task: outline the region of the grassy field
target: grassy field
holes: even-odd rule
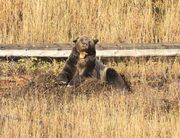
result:
[[[80,88],[72,89],[68,89],[54,84],[55,77],[62,68],[63,62],[52,61],[51,63],[46,62],[35,59],[26,60],[22,59],[18,62],[0,62],[1,72],[0,71],[1,76],[0,87],[4,92],[0,94],[0,137],[4,138],[17,137],[87,137],[114,137],[131,138],[148,137],[155,138],[159,137],[164,138],[180,138],[180,95],[179,91],[180,81],[180,58],[165,59],[159,58],[152,59],[126,59],[125,61],[113,62],[108,62],[107,65],[113,67],[126,76],[131,83],[133,92],[129,94],[121,91],[115,90],[103,84],[92,81],[83,83]],[[24,75],[29,76],[29,80],[20,85],[17,78]],[[17,82],[7,88],[2,88],[6,85],[2,81],[3,78],[7,81],[6,86],[8,87],[9,80]]]
[[[104,137],[131,138],[147,137],[154,138],[180,138],[180,133],[180,57],[172,58],[141,58],[137,59],[129,58],[117,62],[111,61],[105,64],[114,68],[120,73],[124,74],[130,82],[132,87],[132,93],[116,90],[106,84],[90,78],[77,88],[70,89],[62,86],[57,85],[56,77],[65,63],[54,60],[47,62],[35,58],[27,59],[21,59],[16,62],[12,61],[0,61],[0,137],[4,138],[25,137],[52,137]],[[79,35],[86,35],[98,38],[100,42],[140,43],[176,42],[180,41],[180,0],[75,0],[0,0],[0,43],[4,44],[19,43],[42,43],[69,42]]]
[[[82,35],[87,35],[99,38],[101,42],[117,42],[138,43],[175,42],[180,41],[180,0],[119,0],[121,1],[113,0],[73,0],[0,0],[0,43],[21,43],[44,42],[68,42],[77,36]]]

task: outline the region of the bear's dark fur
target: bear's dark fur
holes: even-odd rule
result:
[[[80,82],[84,81],[85,79],[86,78],[91,76],[95,66],[96,54],[95,46],[98,41],[97,39],[92,39],[88,37],[84,36],[81,36],[74,40],[75,45],[73,48],[71,53],[64,66],[63,69],[57,78],[57,79],[60,84],[65,84],[70,86],[74,85],[76,86],[80,84]]]
[[[106,81],[113,86],[113,87],[122,89],[126,90],[131,91],[130,83],[128,82],[124,75],[120,74],[115,70],[112,68],[107,68],[106,73]]]
[[[88,37],[84,36],[81,36],[74,40],[75,45],[72,50],[72,51],[63,68],[57,78],[59,84],[65,84],[69,86],[77,86],[82,82],[88,77],[93,77],[105,82],[106,82],[116,88],[121,89],[130,90],[130,86],[123,75],[119,74],[118,73],[117,71],[112,68],[107,67],[101,62],[96,59],[96,51],[95,46],[98,41],[97,39],[92,39]]]
[[[66,61],[66,62],[62,70],[59,75],[58,74],[57,80],[59,83],[60,84],[65,84],[67,85],[72,79],[76,71],[76,65],[78,61],[78,51],[77,53],[75,46],[74,48],[73,46],[72,51],[70,55]]]
[[[95,65],[96,63],[94,74],[96,78],[104,82],[106,82],[110,85],[112,85],[112,87],[123,90],[131,91],[131,89],[130,82],[128,82],[125,76],[121,74],[118,73],[115,69],[107,67],[101,62],[98,60],[96,60]]]

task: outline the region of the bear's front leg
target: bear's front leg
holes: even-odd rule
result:
[[[57,77],[56,79],[60,85],[66,85],[70,82],[69,81],[68,73],[64,72],[61,72]]]

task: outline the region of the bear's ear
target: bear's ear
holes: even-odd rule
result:
[[[75,43],[76,43],[79,38],[78,36],[77,38],[72,41]]]
[[[94,39],[94,44],[96,44],[100,41],[98,39]]]

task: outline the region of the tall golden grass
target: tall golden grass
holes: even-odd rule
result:
[[[58,94],[62,93],[61,89],[55,89],[45,85],[40,84],[41,87],[30,88],[29,95],[16,95],[16,93],[6,94],[0,94],[0,137],[4,138],[23,137],[21,138],[32,137],[52,137],[85,137],[89,138],[94,137],[102,137],[133,138],[145,137],[155,138],[159,137],[166,138],[180,138],[180,97],[179,88],[180,82],[178,82],[180,73],[179,69],[180,67],[179,58],[173,59],[159,59],[146,61],[146,60],[137,61],[132,59],[127,62],[120,62],[117,64],[108,64],[116,69],[120,72],[123,72],[131,82],[133,87],[133,94],[125,94],[113,90],[109,92],[103,89],[94,93],[90,88],[91,95],[87,96],[84,91],[77,95],[71,95],[67,93],[62,97],[58,97]],[[34,60],[32,61],[21,60],[20,63],[16,63],[12,62],[8,63],[0,63],[1,70],[5,70],[1,74],[1,76],[17,75],[22,72],[18,69],[24,68],[26,74],[34,74],[48,70],[57,74],[60,67],[58,62],[53,62],[52,64],[41,62],[33,64]],[[53,83],[49,79],[48,83]],[[164,82],[164,78],[168,80]],[[168,72],[165,71],[168,67]]]
[[[4,0],[0,0],[0,43],[21,43],[44,42],[68,42],[78,35],[87,35],[97,37],[103,42],[116,42],[139,43],[174,42],[180,41],[180,0],[119,0],[121,1],[113,0],[73,0]]]
[[[16,137],[20,138],[33,137],[47,137],[51,138],[72,137],[86,138],[99,137],[128,138],[132,137],[133,138],[147,137],[152,138],[162,137],[163,138],[179,138],[180,134],[179,130],[180,128],[180,119],[179,114],[173,113],[173,110],[169,113],[165,113],[158,108],[159,104],[155,103],[157,107],[152,115],[147,108],[152,108],[151,105],[152,101],[151,97],[145,99],[142,93],[138,95],[130,95],[132,96],[130,101],[127,101],[129,96],[114,94],[106,96],[95,96],[88,99],[84,96],[73,97],[75,98],[70,102],[65,101],[62,103],[57,104],[52,97],[45,98],[40,96],[40,98],[36,97],[21,98],[14,100],[16,98],[8,99],[1,99],[2,101],[0,124],[0,136],[3,138],[12,138]],[[146,115],[150,115],[150,117],[146,117]]]

